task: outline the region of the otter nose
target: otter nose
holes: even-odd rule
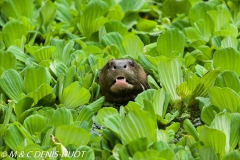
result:
[[[127,69],[128,67],[129,66],[125,63],[121,62],[116,62],[114,66],[113,65],[113,69],[120,69],[118,70],[123,69]]]

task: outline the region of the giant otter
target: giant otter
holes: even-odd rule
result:
[[[146,89],[147,89],[147,84],[146,80],[147,75],[141,66],[137,63],[129,59],[113,59],[115,60],[111,60],[100,70],[99,77],[99,82],[101,89],[101,94],[105,97],[107,102],[113,103],[117,105],[123,104],[127,104],[128,102],[129,101],[134,100],[135,97],[140,93]]]

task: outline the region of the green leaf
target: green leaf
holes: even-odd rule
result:
[[[34,135],[38,135],[36,134],[39,133],[46,127],[46,121],[45,117],[41,116],[42,115],[34,114],[36,115],[32,115],[28,117],[24,120],[23,126],[28,130],[30,134]]]
[[[140,31],[150,32],[151,31],[155,28],[156,28],[157,22],[152,20],[142,19],[140,20],[139,20],[136,26],[136,29]]]
[[[237,50],[238,44],[238,40],[234,37],[230,35],[230,36],[225,37],[222,41],[221,43],[221,47],[225,48],[229,48],[230,47],[235,49],[236,50]]]
[[[105,100],[105,99],[106,98],[103,97],[99,98],[99,99],[95,101],[90,103],[87,107],[91,108],[94,113],[98,112],[102,106]]]
[[[27,32],[27,27],[22,23],[19,21],[16,20],[12,21],[8,21],[4,26],[2,30],[2,38],[6,46],[8,47],[13,44],[14,44],[14,42],[18,39],[20,39],[25,36],[26,38]]]
[[[175,17],[179,14],[183,14],[185,13],[186,15],[191,7],[191,3],[187,0],[175,1],[177,0],[165,0],[163,4],[162,3],[163,7],[162,9],[165,16]]]
[[[105,125],[104,119],[108,116],[118,115],[119,114],[117,110],[117,109],[110,107],[106,108],[103,108],[98,111],[96,118],[96,123],[98,123],[100,125],[106,126]]]
[[[229,109],[232,112],[240,112],[240,97],[235,91],[231,89],[226,87],[222,88],[216,87],[212,87],[209,92],[209,96],[212,103],[214,105],[219,108],[219,110]]]
[[[168,105],[170,101],[170,97],[169,95],[165,93],[163,89],[158,89],[160,90],[157,90],[153,96],[153,101],[152,101],[154,109],[155,114],[157,114],[162,117],[165,117],[165,115],[167,111]]]
[[[105,28],[108,33],[113,32],[117,32],[122,36],[124,37],[127,33],[128,35],[128,30],[126,26],[122,23],[120,21],[114,20],[112,20],[110,21],[105,24]]]
[[[205,124],[210,125],[213,120],[214,119],[216,114],[217,114],[217,111],[219,111],[218,108],[212,105],[206,107],[205,108],[204,106],[201,112],[201,119]]]
[[[138,110],[133,110],[129,112],[127,116],[122,119],[122,122],[120,127],[120,131],[121,139],[123,144],[127,144],[136,139],[145,137],[149,140],[148,141],[149,144],[156,141],[157,136],[156,135],[156,124],[144,111]]]
[[[90,141],[90,134],[88,132],[81,128],[73,127],[75,126],[66,125],[62,125],[58,127],[57,126],[55,133],[56,138],[65,146],[67,146],[71,144],[76,145],[74,146],[78,146],[87,145]]]
[[[74,46],[74,41],[69,41],[63,49],[62,58],[61,56],[61,61],[66,65],[68,65],[70,63],[69,59],[70,61],[70,56],[72,49]]]
[[[120,5],[118,4],[114,5],[109,8],[109,11],[106,17],[110,19],[121,21],[124,17],[124,14]]]
[[[209,159],[214,160],[218,160],[218,157],[215,151],[212,147],[208,147],[204,146],[205,147],[201,147],[200,150],[199,155],[200,153],[200,158],[203,160],[208,160]]]
[[[167,56],[165,57],[171,58],[177,55],[178,56],[183,57],[185,42],[185,37],[183,33],[177,29],[171,29],[164,32],[164,33],[160,35],[157,41],[157,49],[159,54],[162,55]]]
[[[49,74],[45,68],[40,66],[36,66],[38,67],[27,67],[25,71],[24,80],[24,85],[25,90],[27,93],[32,92],[36,90],[41,86],[39,85],[46,84],[50,84],[50,81]]]
[[[8,96],[11,100],[19,101],[22,97],[23,91],[24,93],[23,89],[24,85],[23,80],[19,73],[16,71],[12,69],[8,69],[10,70],[7,70],[3,73],[1,78],[0,79],[0,85],[2,89]]]
[[[222,27],[226,24],[230,22],[231,15],[230,14],[228,10],[224,9],[218,11],[216,10],[214,10],[208,11],[208,13],[211,17],[214,22],[215,29],[214,30],[216,31],[221,30]]]
[[[79,113],[78,117],[77,117],[76,121],[84,121],[88,122],[91,127],[92,123],[92,119],[94,114],[92,109],[87,106],[83,107]]]
[[[63,108],[60,108],[56,110],[55,111],[52,116],[50,120],[49,125],[53,125],[56,129],[58,126],[65,125],[69,125],[73,122],[73,118],[72,114],[70,110],[62,107]]]
[[[23,50],[16,46],[10,46],[7,50],[8,52],[13,53],[17,60],[18,60],[25,63],[29,57],[27,54],[25,54]]]
[[[222,132],[216,129],[210,128],[206,126],[204,126],[201,131],[200,134],[199,138],[205,145],[206,146],[212,147],[215,151],[221,158],[225,154],[226,138],[225,134]]]
[[[196,103],[196,97],[204,97],[208,94],[209,90],[210,89],[211,89],[214,83],[216,78],[220,72],[221,71],[216,70],[212,70],[214,71],[211,71],[204,75],[200,80],[197,85],[194,89],[191,96],[190,97],[188,102],[188,106],[190,106]]]
[[[195,140],[198,140],[199,139],[199,135],[195,128],[189,119],[185,119],[183,123],[183,126],[186,132],[187,130],[188,134],[193,136]]]
[[[212,10],[214,9],[213,5],[212,5],[209,3],[198,3],[192,7],[189,11],[188,18],[189,16],[189,20],[192,26],[193,26],[196,21],[200,19],[202,19],[206,20],[210,18],[209,13],[208,15],[208,11]],[[209,23],[208,25],[210,25]]]
[[[30,109],[33,103],[33,99],[29,97],[26,97],[22,99],[17,103],[16,103],[15,107],[15,111],[18,122],[19,120],[19,119],[22,113],[27,110]]]
[[[33,13],[34,7],[34,3],[30,0],[24,0],[20,1],[16,0],[6,0],[3,6],[3,10],[7,17],[12,17],[16,19],[18,19],[22,17],[22,16],[29,17],[27,18],[32,19],[34,15],[34,11]]]
[[[34,98],[34,104],[36,104],[41,100],[43,100],[46,106],[47,103],[49,105],[54,104],[54,101],[56,97],[53,93],[52,87],[50,85],[42,83],[44,84],[40,85],[40,87],[36,90],[27,94],[27,96],[32,98],[33,100]]]
[[[25,138],[21,133],[18,128],[14,125],[11,125],[7,130],[5,133],[4,140],[7,146],[14,151],[16,151],[18,146],[22,143],[23,143]]]
[[[222,112],[216,115],[210,126],[211,126],[211,127],[223,132],[224,133],[226,138],[225,149],[225,153],[229,152],[230,148],[230,131],[231,117],[230,113],[226,112],[225,110],[224,112]]]
[[[142,106],[144,106],[144,99],[146,99],[152,101],[153,97],[156,92],[157,91],[153,89],[150,89],[146,90],[146,91],[139,94],[137,96],[135,99],[135,103],[136,102]]]
[[[44,60],[50,60],[50,59],[56,48],[53,46],[44,46],[34,52],[32,53],[30,53],[32,57],[37,61],[35,62],[39,62],[38,63]]]
[[[86,89],[82,87],[81,88],[79,84],[77,81],[66,87],[63,91],[63,96],[61,102],[67,107],[65,108],[70,108],[72,109],[78,107],[87,103],[88,103],[89,100],[91,96],[90,92]]]
[[[230,36],[237,37],[238,33],[238,31],[237,26],[236,26],[232,24],[225,24],[221,29],[221,30],[214,32],[214,36],[222,36],[220,37],[224,36],[225,37]]]
[[[80,30],[84,36],[88,37],[89,38],[92,34],[93,33],[98,30],[100,26],[107,22],[107,19],[103,17],[100,16],[102,16],[108,11],[108,7],[107,3],[103,1],[93,0],[87,4],[87,5],[81,17],[80,24]],[[90,11],[92,12],[89,12]]]
[[[126,54],[122,44],[123,39],[121,35],[119,33],[115,32],[113,32],[106,34],[102,39],[101,44],[105,47],[110,46],[114,45],[113,44],[117,46],[123,56],[124,55]]]
[[[240,158],[240,154],[235,150],[233,151],[228,153],[221,159],[224,160],[239,160]]]
[[[198,29],[194,27],[186,27],[188,28],[184,28],[183,31],[187,39],[187,41],[189,44],[191,46],[195,48],[197,48],[197,47],[205,44],[206,42],[206,41],[202,35],[200,34],[202,33],[199,33]]]
[[[127,54],[128,55],[134,58],[138,57],[137,56],[137,52],[143,52],[144,45],[143,43],[138,36],[131,34],[126,35],[123,39],[123,40],[122,44],[125,50],[125,51]]]
[[[8,52],[1,51],[0,54],[0,67],[4,68],[5,70],[9,69],[13,68],[11,69],[16,69],[16,58],[12,53]]]
[[[72,21],[73,17],[73,13],[72,12],[70,12],[74,10],[69,6],[71,5],[67,3],[69,2],[62,0],[58,0],[60,1],[56,1],[55,4],[57,8],[56,12],[57,14],[56,18],[61,21],[64,22],[70,23]]]
[[[121,119],[119,114],[113,114],[115,115],[108,116],[105,118],[104,119],[104,123],[107,128],[109,128],[120,140],[120,135],[119,131],[120,132],[119,130],[121,122]]]
[[[128,150],[131,155],[134,156],[134,154],[138,152],[142,152],[147,151],[148,147],[147,149],[148,143],[148,139],[144,137],[145,138],[139,138],[134,140],[127,145]]]
[[[46,25],[54,18],[54,14],[56,13],[56,7],[54,3],[52,1],[48,0],[49,1],[45,1],[40,11],[41,16],[43,25]]]
[[[185,159],[189,159],[189,157],[186,151],[184,150],[179,150],[174,156],[173,160],[178,160]]]
[[[162,59],[159,61],[158,68],[158,73],[160,78],[160,82],[161,82],[163,87],[166,91],[166,92],[170,94],[171,99],[173,102],[182,99],[177,95],[176,88],[176,87],[182,83],[183,81],[183,72],[181,68],[182,64],[182,60],[181,59],[177,57],[178,58],[166,59]]]
[[[80,151],[81,155],[79,158],[83,160],[95,160],[95,157],[94,150],[88,146],[81,146],[75,151]]]
[[[228,87],[232,89],[236,92],[239,93],[240,91],[240,81],[237,74],[235,72],[231,71],[224,71],[223,73],[219,74],[215,82],[214,86],[217,86],[222,88],[224,87]]]
[[[230,146],[231,148],[235,148],[237,145],[237,144],[240,140],[240,131],[239,133],[240,127],[240,113],[232,113],[231,116],[230,134]]]
[[[18,148],[24,141],[30,144],[31,144],[33,143],[32,138],[32,137],[28,131],[27,133],[27,130],[18,122],[14,122],[7,130],[5,133],[4,140],[8,147],[10,148],[14,151],[16,151]]]
[[[142,9],[140,8],[144,5],[145,1],[143,0],[130,0],[132,1],[126,0],[121,0],[119,4],[121,5],[122,9],[124,12],[125,13],[129,11],[136,11],[140,9]]]
[[[215,68],[220,68],[222,70],[231,70],[236,72],[239,77],[240,75],[240,69],[237,64],[240,60],[240,52],[232,48],[225,48],[220,50],[219,50],[215,52],[213,59],[213,64]]]
[[[133,157],[133,160],[138,160],[143,159],[148,160],[146,159],[157,160],[165,160],[166,158],[167,157],[162,158],[159,152],[155,150],[149,150],[145,152],[136,152]],[[166,154],[165,156],[167,156]],[[171,158],[173,158],[172,156]]]

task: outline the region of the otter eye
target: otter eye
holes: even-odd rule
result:
[[[129,61],[128,63],[130,66],[135,67],[135,63],[133,61]]]

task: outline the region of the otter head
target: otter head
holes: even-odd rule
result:
[[[146,79],[147,75],[141,66],[137,63],[129,59],[116,59],[114,60],[110,60],[101,70],[99,74],[99,83],[101,87],[101,94],[105,97],[107,102],[118,104],[125,104],[129,101],[134,99],[137,95],[146,89],[147,87]]]

